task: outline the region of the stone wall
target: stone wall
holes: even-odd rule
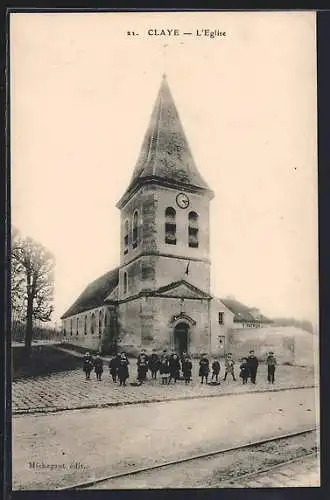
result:
[[[121,266],[143,253],[157,250],[156,243],[156,205],[157,203],[154,192],[155,188],[147,185],[142,187],[129,201],[125,207],[121,211],[121,227],[120,246]],[[136,210],[138,213],[138,244],[136,248],[132,247],[133,215]],[[124,253],[125,246],[124,239],[126,233],[125,226],[127,220],[129,229],[128,234],[128,240],[127,253]]]
[[[141,346],[141,314],[143,297],[141,297],[136,299],[119,304],[118,309],[120,329],[120,338],[119,345],[121,349],[131,354],[133,354],[139,350]]]
[[[273,351],[279,363],[288,363],[300,365],[313,365],[315,361],[315,348],[313,335],[307,332],[298,329],[282,327],[267,327],[258,329],[245,329],[233,330],[229,335],[229,347],[235,358],[240,358],[247,355],[252,348],[256,355],[261,361],[265,360],[268,352]]]
[[[211,312],[210,316],[211,324],[211,346],[212,354],[218,356],[223,356],[229,349],[228,336],[234,325],[233,321],[234,315],[230,310],[226,308],[220,300],[215,298],[216,299],[212,299],[210,306]],[[219,313],[222,313],[223,324],[219,324]],[[219,343],[221,339],[222,343]]]
[[[206,262],[190,261],[173,257],[172,258],[159,256],[156,262],[156,288],[164,286],[176,281],[185,280],[207,293],[210,293],[210,264]],[[187,265],[189,261],[188,276],[186,273]]]
[[[121,212],[121,268],[119,272],[119,298],[124,298],[135,294],[142,290],[153,290],[177,280],[186,279],[205,291],[210,292],[209,234],[209,201],[207,197],[199,194],[188,193],[191,202],[187,209],[180,209],[176,203],[177,190],[158,186],[143,186],[130,200]],[[176,225],[177,243],[172,245],[165,242],[165,209],[170,206],[176,210]],[[198,213],[198,237],[199,243],[198,248],[191,248],[188,244],[188,215],[191,210]],[[132,248],[133,215],[136,210],[138,214],[138,244],[136,248]],[[124,238],[126,233],[125,226],[126,220],[129,226],[127,253],[123,253],[125,249]],[[124,275],[127,271],[128,281],[128,291],[124,295]],[[188,276],[184,273],[190,260]],[[155,255],[145,255],[153,251]],[[166,257],[158,254],[164,254]]]
[[[172,321],[174,317],[180,315],[182,309],[180,302],[177,298],[163,297],[143,297],[119,305],[119,310],[120,322],[123,334],[123,339],[120,344],[122,348],[129,352],[142,347],[149,348],[154,348],[160,351],[165,348],[171,350],[175,348],[174,339],[174,332],[175,322]],[[190,317],[197,325],[189,325],[189,351],[192,355],[210,351],[210,331],[208,311],[208,300],[192,299],[185,299],[183,307],[184,314]]]
[[[109,319],[109,307],[105,306],[101,307],[95,308],[62,320],[63,338],[65,341],[91,349],[95,350],[99,349],[101,345],[101,341],[104,331],[106,323]]]
[[[156,218],[157,228],[156,241],[157,249],[162,253],[170,253],[179,256],[183,256],[190,258],[209,259],[209,200],[205,195],[193,193],[186,193],[191,201],[187,209],[183,209],[179,208],[176,203],[176,196],[180,191],[173,189],[161,187],[157,187],[155,198],[157,200],[156,209],[157,207]],[[167,207],[173,207],[176,212],[176,222],[177,244],[173,245],[165,243],[165,211]],[[198,226],[199,244],[198,248],[191,248],[188,244],[188,215],[190,211],[195,211],[198,215]]]

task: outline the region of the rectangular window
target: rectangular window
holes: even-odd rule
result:
[[[189,247],[196,248],[198,248],[198,230],[197,228],[189,227],[188,230],[188,239]]]
[[[128,233],[124,238],[124,254],[127,254],[128,252]]]
[[[133,239],[132,246],[133,248],[137,248],[138,241],[137,240],[138,236],[138,232],[137,227],[133,229]]]
[[[174,223],[165,222],[165,243],[175,245],[176,243],[176,224]]]
[[[224,314],[223,312],[219,312],[218,315],[218,321],[220,325],[223,325],[224,323]]]

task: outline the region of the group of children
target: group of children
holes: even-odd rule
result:
[[[181,373],[186,385],[190,383],[192,375],[192,361],[187,353],[183,353],[180,358],[176,353],[169,354],[165,349],[160,357],[155,351],[149,357],[143,349],[137,359],[137,380],[136,385],[141,385],[147,378],[148,371],[150,371],[152,379],[156,379],[158,371],[163,385],[168,385],[173,381],[175,384],[181,377]],[[129,377],[129,361],[125,352],[113,356],[109,363],[109,369],[113,382],[119,381],[120,386],[126,386],[126,382]],[[252,349],[247,357],[242,358],[240,366],[240,371],[239,375],[242,380],[243,384],[247,384],[249,377],[252,384],[255,384],[259,362]],[[86,353],[83,362],[83,369],[86,375],[86,379],[90,379],[90,373],[94,368],[97,380],[101,381],[103,370],[103,361],[98,353],[94,359],[90,353]],[[202,354],[199,363],[199,376],[201,379],[201,384],[208,383],[210,371],[210,362],[206,354]],[[273,352],[269,352],[266,361],[268,369],[267,379],[269,383],[274,383],[275,379],[275,369],[277,362]],[[227,353],[225,357],[225,371],[223,380],[225,381],[229,374],[235,382],[235,361],[233,360],[232,353]],[[219,378],[221,366],[218,359],[214,359],[211,365],[212,372],[211,379],[211,384],[220,384]]]

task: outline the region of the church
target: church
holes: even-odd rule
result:
[[[211,269],[209,239],[210,230],[209,221],[210,206],[214,193],[200,173],[193,158],[165,75],[164,74],[140,152],[130,183],[116,206],[120,212],[120,265],[89,284],[83,292],[62,317],[64,335],[73,343],[104,352],[112,337],[116,337],[116,347],[134,355],[142,348],[159,351],[166,349],[179,353],[186,352],[193,356],[203,353],[221,355],[226,351],[230,332],[239,327],[259,328],[261,324],[267,324],[268,320],[256,309],[247,307],[232,299],[218,299],[212,295],[210,287],[210,275]]]

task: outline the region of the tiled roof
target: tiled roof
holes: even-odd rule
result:
[[[148,128],[144,138],[139,157],[132,176],[131,181],[124,195],[118,204],[119,207],[123,199],[140,183],[149,179],[156,179],[165,181],[169,183],[173,182],[206,190],[212,193],[209,187],[200,174],[193,158],[172,96],[165,76],[164,76],[151,116]]]
[[[223,299],[221,298],[220,300],[230,311],[234,313],[234,322],[259,322],[251,312],[256,310],[254,308],[248,307],[234,299],[225,298]],[[271,323],[271,320],[264,315],[260,314],[260,323]]]
[[[100,277],[88,285],[84,291],[67,311],[62,315],[61,320],[87,310],[92,309],[97,307],[103,305],[105,299],[115,288],[118,284],[119,276],[119,268],[115,268]]]

